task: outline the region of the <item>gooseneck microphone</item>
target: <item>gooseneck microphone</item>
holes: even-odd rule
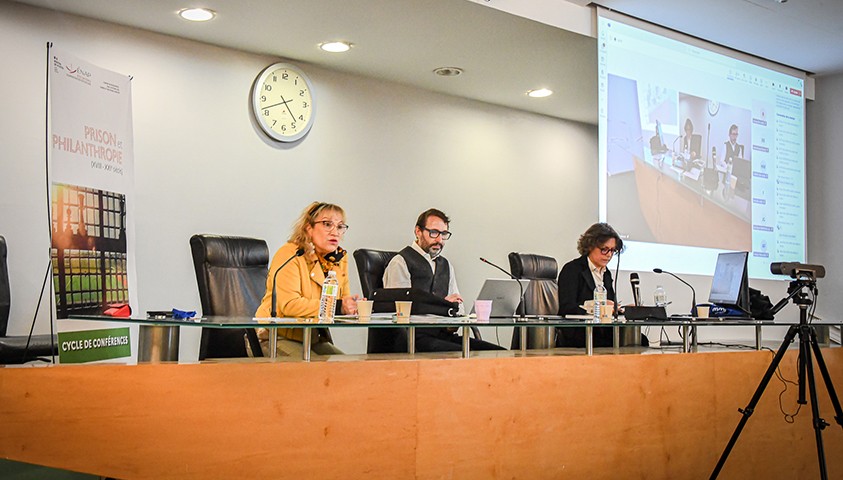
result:
[[[478,257],[481,261],[492,266],[496,268],[504,273],[512,279],[516,281],[519,287],[520,295],[520,316],[523,318],[525,314],[524,309],[524,291],[523,286],[520,280],[508,271],[497,265],[489,261],[482,257]]]
[[[276,319],[277,315],[277,299],[276,286],[277,276],[280,271],[289,263],[296,258],[303,255],[306,251],[302,248],[299,248],[294,255],[289,258],[279,267],[275,271],[273,275],[272,287],[271,302],[271,317]]]
[[[697,315],[696,303],[695,290],[693,286],[678,276],[670,272],[664,270],[660,268],[654,268],[653,271],[658,274],[664,273],[669,275],[675,278],[689,287],[692,291],[692,301],[691,316],[696,317]]]
[[[633,297],[635,307],[641,306],[640,283],[639,276],[637,272],[631,272],[630,275],[630,281]]]

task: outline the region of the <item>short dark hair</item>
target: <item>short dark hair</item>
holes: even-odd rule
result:
[[[732,124],[729,129],[729,134],[731,134],[733,130],[737,132],[739,128],[736,124]]]
[[[420,214],[415,225],[421,229],[424,229],[426,226],[427,219],[432,216],[442,219],[448,226],[450,223],[450,219],[445,213],[440,210],[434,208],[430,208]]]
[[[623,248],[623,241],[615,230],[608,223],[595,223],[588,228],[580,237],[577,244],[577,248],[580,255],[588,255],[591,250],[596,247],[598,248],[611,239],[615,239],[616,243],[616,249],[620,252]]]

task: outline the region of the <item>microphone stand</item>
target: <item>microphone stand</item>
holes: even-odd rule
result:
[[[516,281],[519,286],[520,294],[520,298],[519,309],[521,312],[519,316],[523,320],[525,316],[524,307],[524,291],[523,286],[519,279],[511,273],[499,266],[489,261],[482,257],[478,258],[483,262],[492,266],[504,273],[512,279]]]
[[[280,271],[289,263],[294,259],[304,254],[304,248],[299,248],[295,253],[295,254],[288,259],[279,267],[275,271],[273,275],[272,287],[271,302],[271,309],[270,313],[272,318],[277,318],[277,299],[276,286],[277,276]]]
[[[696,302],[695,291],[694,287],[687,282],[671,272],[665,271],[659,268],[657,268],[652,270],[658,274],[665,273],[675,278],[681,282],[689,287],[692,291],[692,307],[690,313],[693,318],[697,316]]]

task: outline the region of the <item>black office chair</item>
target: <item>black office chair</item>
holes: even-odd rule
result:
[[[357,249],[353,253],[359,276],[363,295],[367,298],[371,298],[374,291],[383,287],[383,277],[386,266],[398,252],[390,251],[382,251],[370,249]],[[399,328],[368,328],[367,353],[394,353],[407,352],[407,330]]]
[[[540,255],[512,252],[508,256],[512,275],[519,279],[529,279],[530,282],[524,293],[523,303],[519,307],[519,312],[523,311],[527,315],[557,315],[559,307],[557,277],[558,271],[558,263],[554,258]],[[541,340],[546,334],[546,328],[527,328],[527,346],[533,346],[543,344]],[[511,349],[520,349],[520,336],[517,328],[513,335]],[[555,330],[550,334],[554,337],[549,345],[541,345],[545,348],[551,348],[555,343]]]
[[[253,317],[265,293],[269,259],[269,252],[266,242],[258,239],[201,234],[191,236],[190,243],[202,308],[204,315]],[[248,341],[254,356],[263,356],[255,329],[217,329],[203,328],[198,359],[244,357],[248,356],[244,336]]]
[[[7,262],[7,247],[5,238],[0,234],[0,364],[20,364],[37,359],[42,360],[57,353],[57,340],[55,335],[45,334],[34,335],[29,338],[29,345],[27,349],[27,336],[6,336],[10,313],[11,293]]]

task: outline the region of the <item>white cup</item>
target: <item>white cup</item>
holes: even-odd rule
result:
[[[369,300],[357,300],[358,318],[359,321],[369,321],[371,317],[373,306],[373,301]]]
[[[489,322],[492,306],[492,300],[476,300],[474,306],[476,317],[477,322]]]
[[[409,323],[409,319],[411,314],[412,301],[395,301],[396,313],[396,323]]]
[[[710,306],[705,305],[707,306],[698,306],[696,307],[697,311],[697,317],[700,318],[708,318],[710,313]]]

